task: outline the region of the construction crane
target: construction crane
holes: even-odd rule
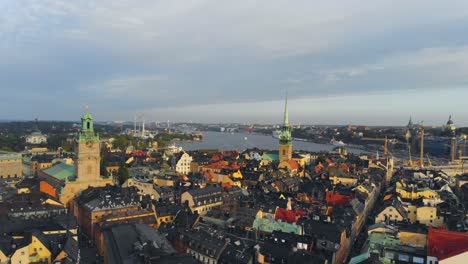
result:
[[[432,166],[432,162],[430,158],[428,152],[426,155],[428,162],[429,166]]]
[[[421,134],[420,141],[421,139],[420,148],[420,163],[421,167],[424,167],[424,129],[423,122],[421,122]]]
[[[384,141],[384,154],[387,155],[389,154],[388,147],[388,141],[390,140],[394,140],[392,139],[388,139],[386,135],[385,138],[361,138],[362,140],[373,141]]]

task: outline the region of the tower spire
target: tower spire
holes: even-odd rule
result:
[[[288,126],[289,124],[288,106],[288,94],[286,93],[285,105],[284,114],[284,126]]]

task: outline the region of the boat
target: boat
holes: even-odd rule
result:
[[[329,142],[333,145],[336,146],[341,147],[347,145],[342,141],[340,140],[338,141],[334,139],[333,139]]]

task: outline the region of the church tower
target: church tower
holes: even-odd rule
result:
[[[288,99],[286,96],[285,104],[284,117],[284,121],[281,133],[279,137],[279,160],[280,162],[292,159],[292,143],[291,128],[289,124],[288,109]]]
[[[76,156],[75,169],[77,178],[76,180],[80,182],[87,182],[96,181],[100,179],[100,142],[99,137],[94,131],[93,122],[93,118],[87,109],[87,112],[83,115],[81,119],[82,123],[81,128],[76,140]]]

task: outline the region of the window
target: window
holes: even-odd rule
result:
[[[392,252],[386,252],[385,254],[385,258],[392,259],[394,259],[394,253]]]
[[[413,263],[418,263],[423,264],[424,263],[424,259],[419,257],[413,257]]]
[[[398,260],[402,261],[409,262],[409,256],[404,254],[400,254],[398,258]]]

